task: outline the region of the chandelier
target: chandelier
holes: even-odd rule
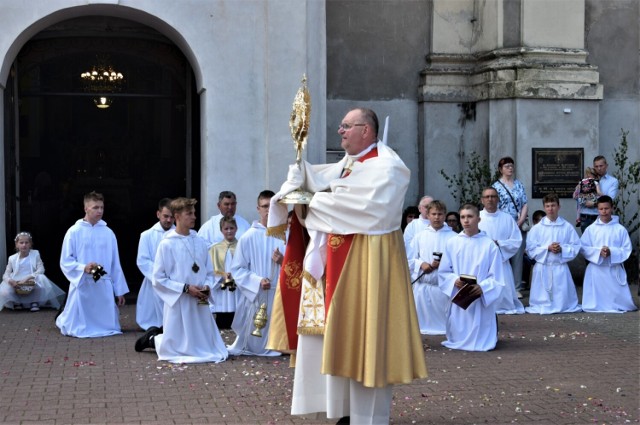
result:
[[[96,95],[93,99],[94,104],[101,109],[109,108],[113,102],[113,99],[107,95],[120,91],[124,80],[124,75],[120,72],[116,71],[112,65],[108,64],[108,57],[104,56],[98,56],[96,64],[88,71],[81,73],[81,78],[85,92],[93,93]]]

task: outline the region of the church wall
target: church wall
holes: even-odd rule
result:
[[[339,149],[339,139],[335,130],[348,109],[357,106],[369,107],[376,111],[381,121],[381,133],[385,116],[390,115],[389,143],[400,155],[412,172],[411,183],[406,199],[407,204],[413,204],[418,195],[417,131],[418,127],[417,90],[428,47],[428,35],[430,24],[429,1],[419,0],[387,1],[348,0],[331,0],[326,2],[327,54],[327,118],[326,123],[327,149]]]
[[[307,74],[313,105],[309,147],[304,155],[314,162],[324,160],[325,146],[326,42],[324,20],[325,3],[312,0],[242,0],[193,0],[176,2],[171,0],[35,0],[28,2],[4,2],[0,9],[0,25],[3,29],[3,36],[0,40],[0,86],[5,84],[8,70],[23,44],[40,30],[59,21],[85,15],[108,15],[133,20],[153,27],[175,42],[189,60],[194,72],[201,105],[201,180],[202,192],[199,197],[202,220],[216,213],[217,194],[222,190],[233,190],[239,195],[239,212],[250,220],[256,218],[255,203],[258,192],[266,188],[278,190],[290,163],[295,162],[295,153],[288,125],[293,100],[303,74]]]
[[[619,144],[621,127],[629,132],[629,158],[640,160],[640,3],[636,0],[621,0],[611,1],[587,0],[586,7],[585,43],[589,54],[588,61],[597,65],[600,73],[600,80],[604,87],[605,98],[600,102],[600,153],[607,157],[611,171],[613,167],[613,151]]]
[[[584,0],[534,0],[525,0],[521,3],[523,8],[522,33],[522,45],[529,47],[550,46],[562,48],[584,48],[584,40],[582,36],[584,32]]]

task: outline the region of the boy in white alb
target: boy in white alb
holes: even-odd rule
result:
[[[233,259],[238,242],[236,238],[237,226],[235,218],[223,216],[220,220],[220,228],[225,239],[213,245],[209,250],[214,270],[215,278],[217,280],[213,294],[214,303],[212,304],[216,322],[220,329],[229,329],[233,320],[239,295],[231,271]]]
[[[612,216],[613,208],[613,200],[607,195],[599,197],[596,204],[599,214],[598,219],[586,229],[581,239],[581,253],[589,262],[584,276],[582,308],[586,312],[595,312],[618,313],[637,310],[632,297],[627,280],[627,276],[623,262],[630,257],[632,246],[627,230],[619,222],[617,216]]]
[[[163,330],[153,326],[140,338],[136,341],[135,350],[139,352],[147,348],[155,348],[159,359],[175,363],[189,363],[220,362],[226,360],[228,353],[209,308],[213,283],[213,270],[206,241],[199,237],[193,229],[196,218],[195,209],[196,199],[176,198],[169,205],[176,222],[176,228],[168,232],[159,245],[153,267],[153,286],[164,303],[163,322]]]
[[[497,332],[496,303],[500,299],[504,285],[504,279],[501,275],[502,270],[501,259],[497,245],[478,226],[480,219],[477,206],[465,203],[459,211],[462,225],[464,230],[447,242],[439,268],[439,288],[452,299],[464,285],[460,275],[466,274],[476,277],[476,284],[472,292],[480,297],[471,303],[466,310],[453,303],[449,303],[446,331],[446,340],[441,344],[447,348],[471,351],[487,351],[495,348],[498,338]]]
[[[449,303],[449,297],[441,291],[438,285],[438,269],[441,257],[447,241],[456,235],[444,222],[446,213],[446,207],[444,203],[436,200],[426,205],[427,217],[430,223],[427,228],[418,233],[411,242],[411,251],[414,258],[409,258],[409,268],[413,285],[413,291],[421,334],[430,335],[443,335],[446,331],[447,308]]]
[[[572,260],[578,255],[580,248],[580,240],[573,226],[558,215],[560,207],[559,198],[555,193],[544,195],[543,204],[546,216],[527,233],[526,250],[530,258],[536,261],[533,269],[529,303],[531,304],[525,309],[527,313],[545,314],[578,312],[582,309],[579,304],[576,289],[567,263]]]
[[[60,268],[70,282],[68,297],[63,312],[56,318],[56,325],[64,335],[82,338],[89,337],[100,337],[121,334],[118,307],[125,304],[124,296],[129,290],[120,263],[116,237],[113,232],[102,219],[104,211],[104,197],[101,193],[91,192],[84,196],[84,206],[85,216],[74,224],[66,233],[63,242],[60,260]]]

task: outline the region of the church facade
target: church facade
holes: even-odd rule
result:
[[[313,163],[336,160],[341,153],[337,127],[348,108],[365,105],[389,120],[388,141],[412,170],[412,184],[403,204],[413,205],[424,192],[455,205],[439,169],[451,174],[462,171],[473,152],[495,165],[500,157],[510,155],[516,160],[518,174],[534,203],[535,150],[564,148],[580,153],[586,167],[597,153],[606,155],[611,166],[622,128],[629,131],[630,158],[640,158],[640,6],[636,0],[216,0],[33,0],[28,2],[5,0],[0,2],[0,108],[2,112],[0,166],[5,184],[0,187],[0,197],[7,206],[0,217],[6,224],[0,230],[9,250],[15,231],[38,228],[67,228],[82,215],[80,192],[93,189],[108,193],[106,220],[132,239],[126,245],[135,244],[138,233],[153,224],[154,202],[161,197],[187,195],[199,198],[200,224],[216,212],[217,193],[232,189],[238,196],[240,214],[254,219],[256,194],[267,187],[277,191],[295,154],[288,124],[292,100],[305,74],[312,101],[310,137],[304,156]],[[113,96],[113,105],[107,110],[96,110],[78,77],[98,54],[124,71],[125,87]],[[148,225],[139,223],[139,217],[148,217]]]

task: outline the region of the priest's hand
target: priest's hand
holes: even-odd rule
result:
[[[611,254],[610,250],[607,246],[603,246],[600,251],[600,256],[604,258],[606,258],[610,256]]]
[[[120,307],[125,305],[125,300],[124,296],[120,295],[122,296],[116,296],[117,304]]]

